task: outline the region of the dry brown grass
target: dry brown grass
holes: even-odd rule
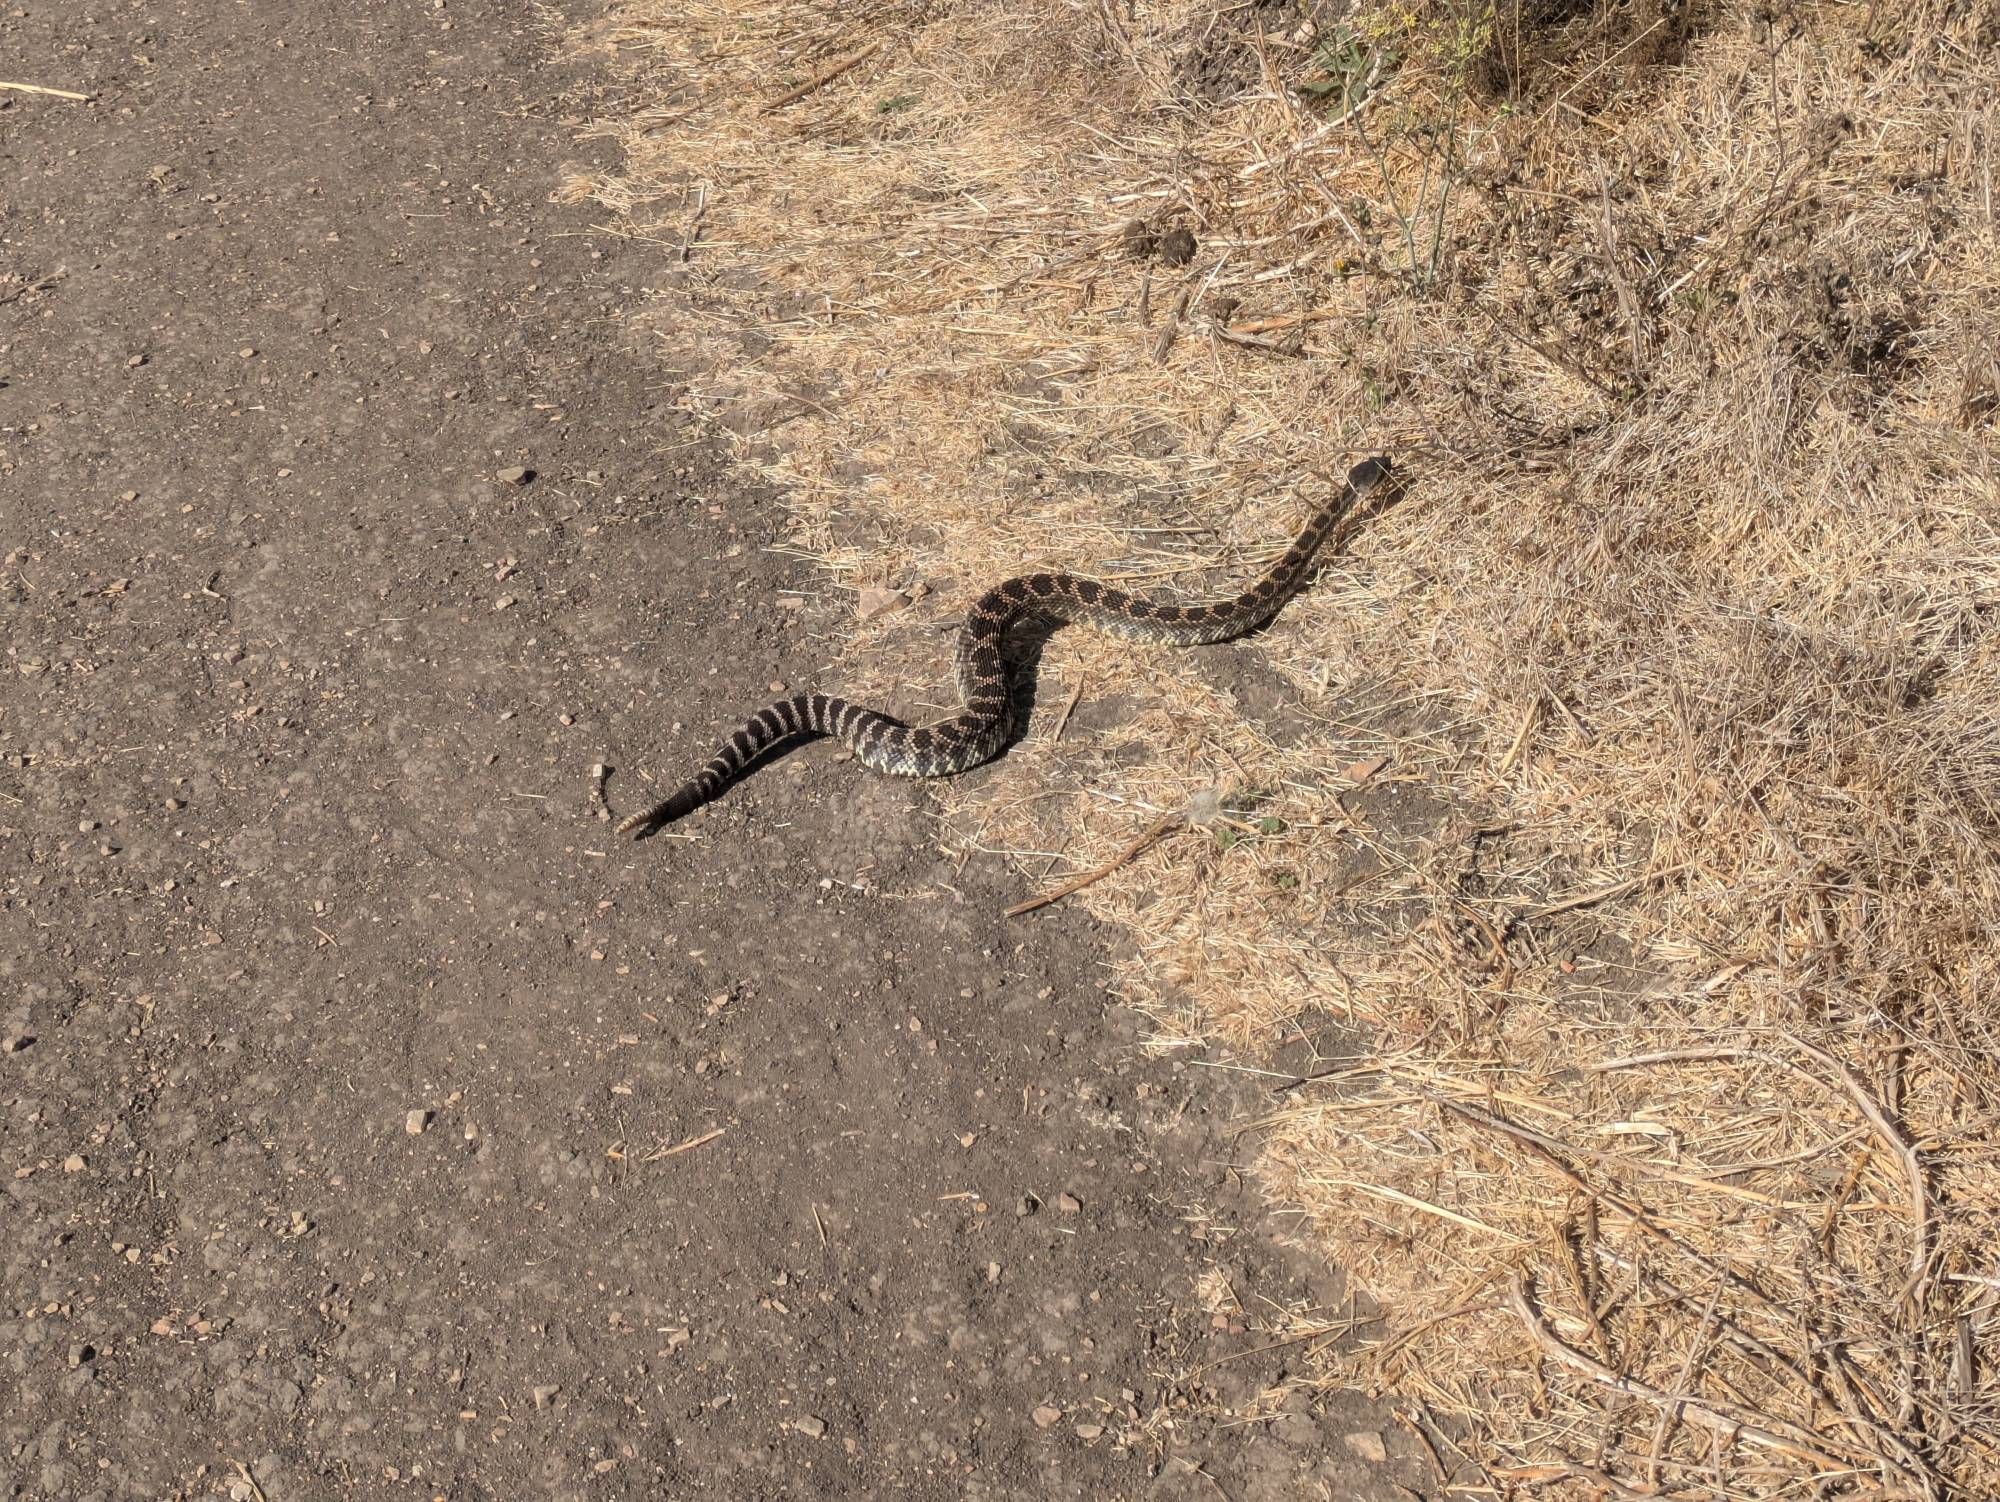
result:
[[[1993,171],[2000,18],[1991,4],[1792,8],[1514,5],[1359,10],[1346,44],[1289,9],[1034,0],[1012,5],[642,0],[616,41],[651,103],[606,126],[627,148],[621,175],[573,184],[661,253],[683,295],[658,325],[664,357],[787,493],[798,537],[845,587],[931,582],[931,598],[857,627],[843,681],[917,714],[949,699],[940,624],[986,584],[1041,559],[1198,594],[1269,554],[1360,450],[1404,456],[1411,489],[1261,642],[1312,721],[1281,744],[1185,661],[1066,633],[1047,652],[1039,725],[997,770],[947,787],[948,838],[1016,854],[1036,881],[1091,868],[1207,789],[1226,789],[1223,817],[1169,837],[1077,897],[1136,936],[1121,984],[1159,1020],[1163,1048],[1206,1037],[1257,1048],[1315,1012],[1366,1023],[1370,1045],[1274,1097],[1261,1168],[1385,1314],[1366,1347],[1324,1352],[1329,1378],[1378,1382],[1445,1424],[1471,1490],[1683,1497],[1976,1496],[2000,1493],[1995,1025],[2000,966],[2000,553],[1993,425],[2000,389]],[[1191,227],[1199,249],[1181,268],[1133,254],[1129,221]],[[1130,706],[1112,731],[1050,735],[1075,686]],[[1424,793],[1435,817],[1393,816],[1381,785]],[[1341,770],[1389,757],[1359,795]]]

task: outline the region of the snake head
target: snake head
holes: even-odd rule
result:
[[[1390,458],[1386,455],[1371,457],[1354,466],[1347,476],[1346,485],[1357,500],[1390,477],[1392,467]]]

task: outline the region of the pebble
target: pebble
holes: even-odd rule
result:
[[[802,1435],[817,1439],[825,1434],[827,1426],[824,1420],[816,1416],[806,1416],[794,1421],[793,1428]]]
[[[422,1134],[426,1127],[430,1118],[430,1112],[424,1109],[414,1109],[407,1112],[404,1125],[406,1133],[413,1136]]]
[[[538,1410],[549,1408],[561,1390],[559,1385],[535,1386],[531,1392],[533,1407]]]
[[[4,1038],[0,1038],[0,1055],[9,1055],[23,1051],[32,1045],[34,1038],[30,1035],[17,1033],[8,1035]]]
[[[87,1166],[87,1160],[81,1155],[72,1154],[65,1159],[63,1165],[64,1172],[73,1174],[83,1172]]]
[[[1096,1440],[1102,1436],[1105,1431],[1104,1425],[1091,1423],[1076,1425],[1074,1431],[1079,1439],[1087,1442]]]
[[[1032,1418],[1038,1428],[1047,1429],[1053,1426],[1062,1419],[1061,1409],[1047,1405],[1040,1405],[1033,1410]]]
[[[860,620],[867,621],[899,608],[908,603],[908,598],[902,590],[869,587],[861,589],[857,606],[857,615]]]
[[[533,471],[525,466],[516,465],[503,468],[496,472],[495,478],[502,483],[517,485],[526,485],[533,477]]]
[[[1080,1212],[1082,1208],[1082,1202],[1074,1195],[1066,1191],[1058,1195],[1056,1201],[1057,1209],[1066,1214],[1075,1214]]]
[[[1342,1441],[1344,1446],[1358,1458],[1371,1464],[1385,1464],[1388,1458],[1386,1447],[1381,1435],[1377,1432],[1363,1430],[1345,1434]]]

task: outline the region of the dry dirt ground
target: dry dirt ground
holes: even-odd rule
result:
[[[549,54],[558,17],[523,0],[372,0],[349,6],[27,1],[0,12],[0,73],[94,95],[88,105],[0,91],[0,509],[6,664],[0,694],[0,1474],[9,1498],[883,1496],[1397,1497],[1432,1494],[1420,1442],[1361,1398],[1253,1404],[1297,1355],[1260,1333],[1272,1304],[1339,1300],[1338,1282],[1281,1250],[1230,1171],[1238,1128],[1260,1101],[1222,1070],[1149,1059],[1099,983],[1103,940],[1058,911],[1009,923],[1014,874],[937,856],[918,789],[875,781],[817,747],[740,789],[685,839],[615,843],[591,806],[589,768],[647,764],[823,662],[842,616],[810,569],[770,551],[779,518],[678,421],[623,313],[655,266],[550,202],[589,80]],[[608,784],[620,812],[653,791],[627,769]]]

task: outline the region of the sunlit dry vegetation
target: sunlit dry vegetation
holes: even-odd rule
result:
[[[857,624],[840,681],[914,714],[949,706],[948,654],[936,629],[997,578],[1044,562],[1210,597],[1269,557],[1358,455],[1392,453],[1407,486],[1254,647],[1294,706],[1281,728],[1189,659],[1066,632],[1045,653],[1036,725],[998,768],[946,787],[941,838],[1017,857],[1026,887],[1097,867],[1163,818],[1172,830],[1075,897],[1134,936],[1119,983],[1158,1020],[1160,1048],[1218,1039],[1247,1057],[1333,1018],[1354,1046],[1274,1090],[1258,1168],[1353,1280],[1357,1310],[1296,1312],[1321,1377],[1396,1393],[1469,1495],[1926,1498],[2000,1491],[1995,1024],[2000,978],[2000,523],[1994,443],[2000,384],[1993,134],[2000,121],[2000,7],[1921,0],[1911,6],[1419,1],[1406,4],[643,2],[613,40],[644,104],[602,126],[626,148],[620,173],[572,185],[659,254],[661,359],[784,494],[795,535],[843,588],[930,593]],[[1098,699],[1120,707],[1093,731],[1062,719]]]

